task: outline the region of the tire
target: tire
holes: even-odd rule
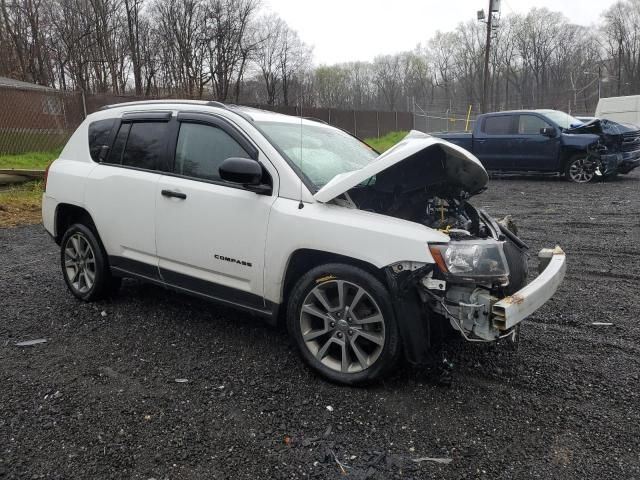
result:
[[[115,293],[121,284],[121,278],[112,276],[110,271],[106,254],[102,245],[94,231],[83,224],[77,223],[70,226],[65,233],[61,242],[61,254],[60,258],[63,277],[67,286],[73,295],[86,302],[90,302],[102,299]]]
[[[567,180],[574,183],[588,183],[594,181],[596,177],[595,170],[595,166],[592,166],[587,163],[587,154],[578,154],[569,158],[565,166],[564,175]]]
[[[401,350],[400,336],[390,296],[384,285],[370,273],[351,265],[335,263],[318,266],[301,277],[290,292],[287,311],[287,326],[290,335],[304,361],[316,372],[331,381],[348,385],[362,385],[379,380],[392,371],[398,362]],[[342,302],[340,302],[340,289],[342,293]]]

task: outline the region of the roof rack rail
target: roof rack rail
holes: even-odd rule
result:
[[[304,119],[321,123],[328,125],[330,125],[328,122],[318,118],[314,117],[301,117]]]
[[[224,104],[224,103],[217,101],[209,101],[205,104],[208,106],[216,107],[221,108],[228,109],[227,105]]]
[[[125,102],[114,104],[105,105],[100,108],[99,107],[99,111],[126,106],[130,106],[145,105],[151,102],[170,104],[190,104],[191,100],[170,99],[166,100],[162,99],[148,99],[150,100],[145,100],[129,102]]]
[[[106,110],[123,106],[129,106],[144,105],[150,102],[154,102],[168,104],[193,104],[190,100],[168,99],[170,100],[154,99],[140,101],[128,102],[106,105],[99,108],[98,111]],[[202,105],[207,106],[221,108],[233,112],[249,122],[253,122],[253,118],[245,112],[242,111],[238,108],[231,109],[230,106],[237,107],[239,106],[233,104],[227,105],[218,101],[207,101]]]
[[[243,107],[235,104],[227,104],[226,103],[225,108],[233,112],[241,117],[245,120],[251,123],[255,122],[254,121],[253,117],[252,117],[246,112],[241,109]],[[221,103],[219,102],[211,102],[214,103]]]

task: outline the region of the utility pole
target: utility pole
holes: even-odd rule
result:
[[[485,55],[484,64],[483,87],[481,105],[481,113],[487,113],[487,106],[489,83],[489,67],[490,53],[492,29],[493,7],[494,0],[489,0],[489,7],[486,22],[486,36]]]
[[[617,96],[620,96],[621,90],[621,71],[622,49],[622,39],[619,39],[618,52],[618,67],[617,72],[618,70],[617,79]]]

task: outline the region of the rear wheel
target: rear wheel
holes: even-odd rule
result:
[[[102,246],[94,232],[88,226],[78,223],[70,226],[65,233],[61,242],[61,265],[64,279],[71,293],[78,298],[85,301],[92,301],[100,299],[113,293],[117,290],[121,282],[120,278],[112,276],[109,269],[106,255]]]
[[[313,269],[303,276],[294,286],[288,303],[287,322],[289,332],[305,362],[314,370],[330,380],[345,384],[356,385],[370,382],[381,378],[397,364],[400,352],[400,338],[389,294],[383,284],[371,274],[359,268],[344,264],[327,264]]]
[[[565,176],[567,180],[576,183],[587,183],[593,181],[596,176],[596,163],[589,159],[586,154],[579,154],[570,158],[567,163],[565,169]]]

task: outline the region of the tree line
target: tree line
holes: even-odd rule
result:
[[[314,66],[312,48],[276,14],[265,12],[259,0],[0,0],[0,75],[66,90],[139,96],[205,98],[238,103],[277,105],[296,105],[354,109],[411,110],[462,112],[471,104],[476,112],[482,94],[485,24],[474,20],[459,24],[453,31],[436,32],[426,43],[406,52],[378,56],[372,61]],[[581,112],[592,112],[599,96],[634,94],[640,92],[640,0],[622,0],[602,12],[597,25],[588,27],[573,24],[563,14],[537,7],[524,14],[502,15],[494,32],[490,56],[489,109],[548,107]]]

